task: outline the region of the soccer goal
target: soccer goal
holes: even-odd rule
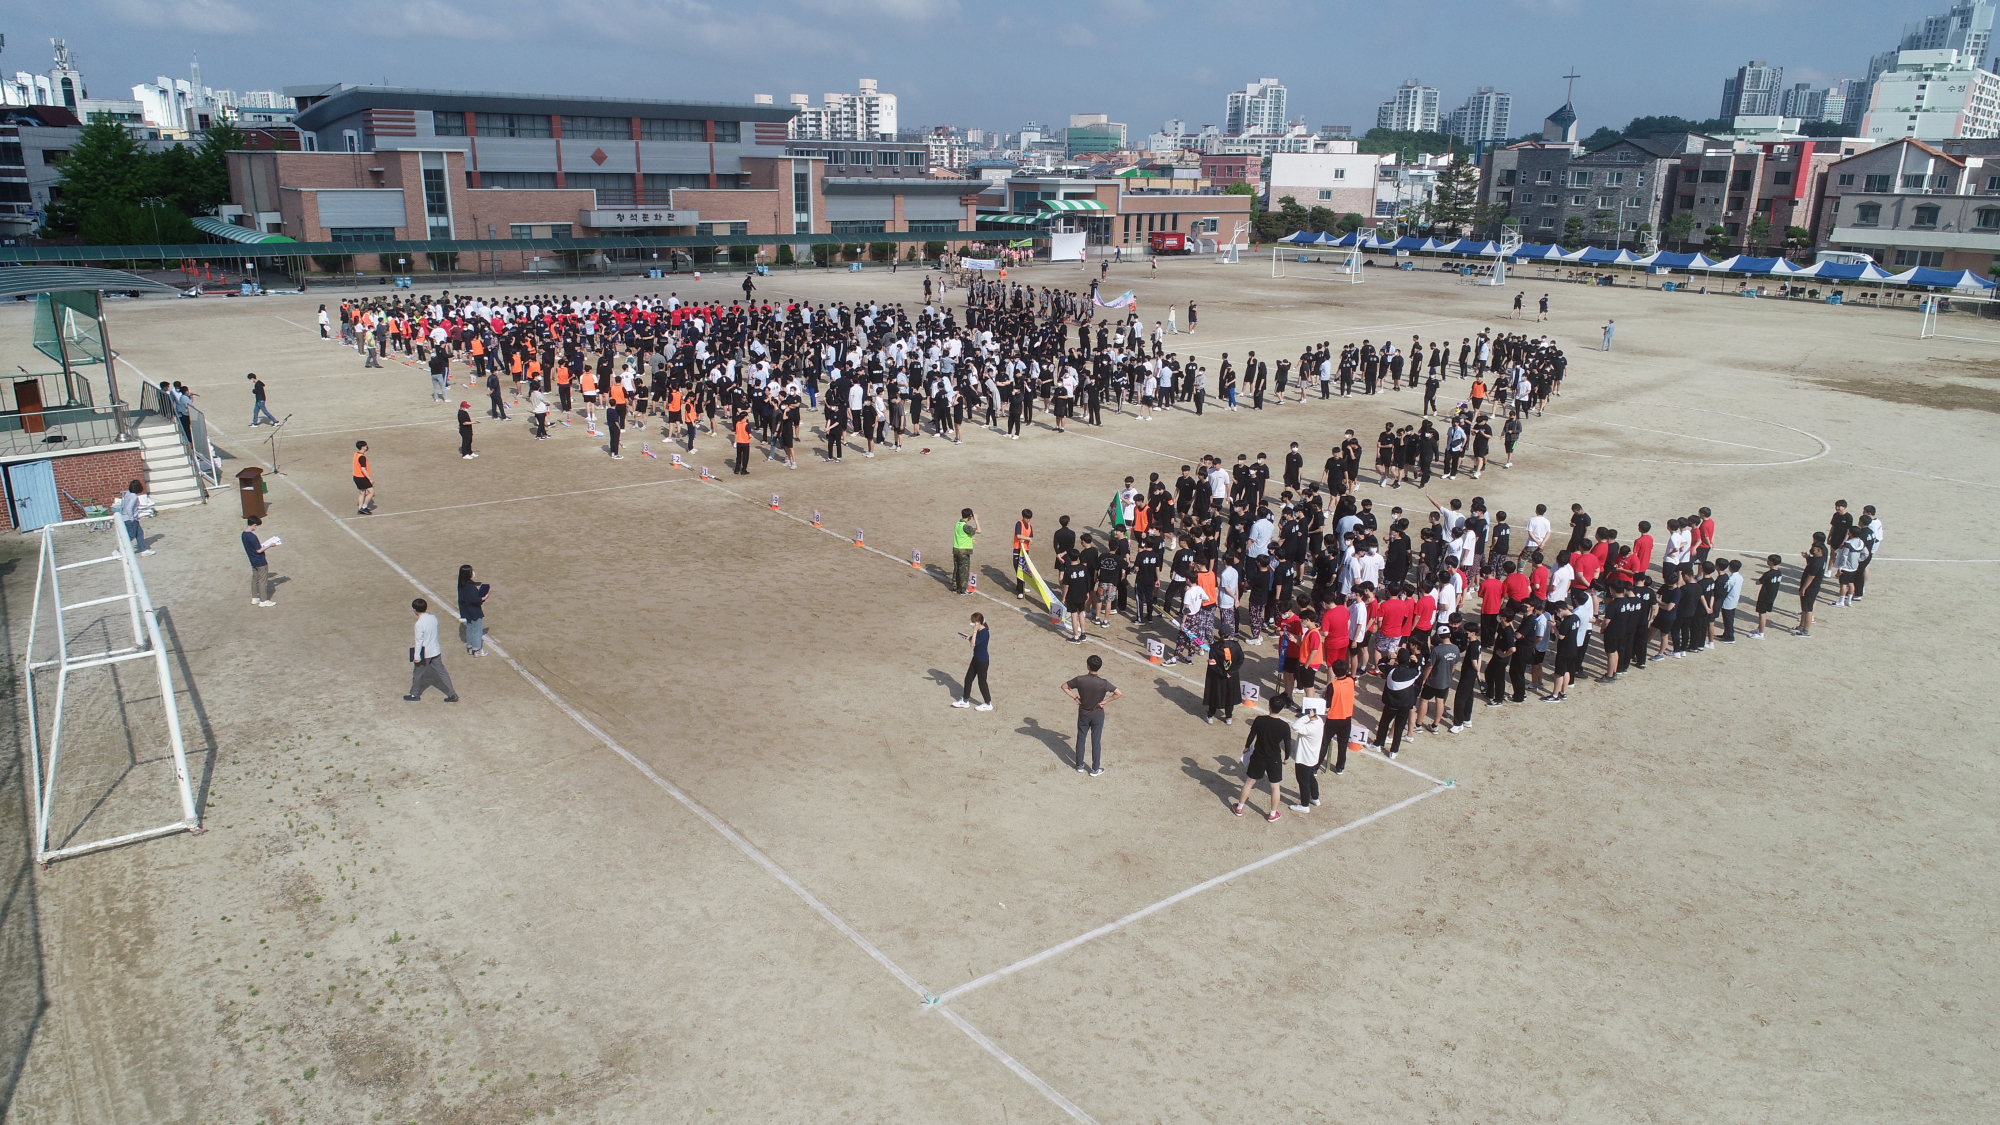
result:
[[[1951,339],[2000,345],[2000,296],[1929,294],[1921,303],[1920,339]]]
[[[176,692],[161,631],[125,522],[109,515],[48,524],[38,530],[38,572],[29,624],[23,682],[29,750],[27,757],[34,858],[41,863],[182,831],[201,832],[201,821],[191,785]],[[162,763],[171,768],[171,798],[152,788]],[[153,819],[170,806],[180,815],[165,825]]]

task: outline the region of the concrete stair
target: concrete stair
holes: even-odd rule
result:
[[[200,482],[175,424],[168,420],[153,416],[137,428],[148,491],[157,508],[161,510],[203,503],[205,499]]]

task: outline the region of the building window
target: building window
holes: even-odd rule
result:
[[[848,153],[848,163],[853,166],[872,166],[874,162],[874,152],[866,150],[858,150]]]
[[[738,143],[740,139],[740,122],[734,121],[714,121],[714,140],[718,143]]]
[[[1598,196],[1596,202],[1596,207],[1600,209],[1606,209],[1615,205],[1615,201],[1612,197],[1604,196]]]
[[[458,111],[434,111],[433,116],[433,134],[437,136],[466,136],[465,113]]]
[[[1537,173],[1536,184],[1548,184],[1552,182],[1552,173],[1548,170],[1542,170]]]
[[[1901,188],[1911,190],[1921,190],[1924,186],[1926,177],[1922,174],[1904,174],[1901,178]]]
[[[1624,183],[1626,174],[1622,171],[1616,171],[1612,172],[1607,172],[1607,183],[1611,185],[1621,185]]]
[[[1513,200],[1513,193],[1508,191],[1496,192],[1496,201],[1502,204],[1511,204]]]
[[[1915,208],[1913,214],[1912,226],[1920,229],[1937,227],[1940,208],[1934,205],[1926,205]]]
[[[1732,175],[1731,182],[1731,190],[1746,191],[1751,188],[1753,175],[1752,170],[1736,170]]]
[[[927,154],[919,151],[908,151],[903,154],[903,166],[908,167],[924,167],[927,162]]]
[[[705,123],[700,120],[670,119],[642,119],[640,123],[641,140],[660,141],[681,141],[702,142],[707,140]]]
[[[477,113],[475,117],[477,135],[484,137],[548,138],[552,136],[549,117],[545,115],[490,113]]]
[[[1744,197],[1738,196],[1733,196],[1729,198],[1727,209],[1730,213],[1742,209],[1744,202]]]
[[[1727,183],[1728,174],[1726,169],[1707,169],[1700,172],[1700,182],[1707,183]]]
[[[1894,252],[1894,265],[1902,267],[1910,267],[1941,268],[1944,263],[1944,253],[1940,251],[1923,251],[1899,249]]]
[[[848,221],[832,221],[829,225],[833,234],[879,234],[886,233],[886,222],[878,220],[860,221],[850,220]]]
[[[1640,224],[1639,220],[1628,220],[1626,223],[1626,230],[1629,232],[1637,232]]]
[[[531,224],[510,223],[510,239],[529,239],[533,237]]]
[[[1334,178],[1337,180],[1344,179],[1346,174],[1346,168],[1336,168],[1334,171]],[[1512,178],[1513,172],[1508,173],[1509,178],[1507,182],[1512,183]]]
[[[1571,196],[1571,206],[1583,206],[1585,203],[1585,196],[1579,194]]]
[[[1627,149],[1618,151],[1617,158],[1621,163],[1630,163],[1636,161],[1636,155],[1631,150]]]
[[[1576,187],[1587,186],[1591,183],[1593,173],[1587,170],[1575,170],[1570,173],[1570,186]]]
[[[1689,168],[1682,171],[1682,176],[1683,182],[1693,183],[1699,181],[1700,177],[1700,173],[1698,169]]]
[[[1792,180],[1792,172],[1788,170],[1774,171],[1772,182],[1774,186],[1787,186],[1791,184]]]
[[[60,166],[69,155],[68,149],[44,149],[42,153],[44,166]]]
[[[844,167],[846,163],[847,155],[844,151],[828,151],[825,155],[826,163],[831,167]]]
[[[693,189],[707,189],[708,182],[705,174],[644,173],[643,178],[643,185],[648,192]]]
[[[811,175],[809,171],[798,167],[795,163],[793,178],[794,215],[794,233],[811,233]]]
[[[1894,177],[1889,174],[1869,174],[1864,177],[1864,191],[1885,193],[1893,190]]]
[[[565,186],[570,189],[617,190],[630,191],[633,187],[633,178],[630,174],[620,173],[594,173],[570,172],[565,175]]]
[[[2000,192],[2000,176],[1988,176],[1986,183],[1986,190],[1990,192]]]
[[[1849,174],[1840,174],[1837,178],[1837,186],[1842,186],[1844,187],[1853,186],[1855,182],[1855,174],[1847,173]]]
[[[1695,205],[1695,196],[1678,196],[1678,205],[1679,209],[1684,210],[1692,209]]]
[[[1980,230],[2000,230],[2000,209],[1984,208],[1976,212],[1976,228]]]
[[[1331,189],[1320,189],[1318,192],[1318,199],[1324,201],[1329,201],[1332,197],[1332,193]]]
[[[499,188],[523,190],[550,190],[556,188],[556,173],[549,172],[482,171],[480,175],[482,186],[486,188]]]
[[[1540,227],[1543,229],[1550,229],[1554,227],[1554,218],[1551,216],[1543,216],[1540,221]]]
[[[427,224],[431,229],[432,237],[450,238],[450,224],[447,187],[444,168],[427,168],[422,170],[422,175]]]
[[[1504,186],[1512,186],[1516,184],[1518,173],[1516,169],[1506,169],[1501,172],[1501,184]]]
[[[595,116],[562,115],[562,133],[566,139],[631,140],[630,122],[628,118]]]
[[[957,233],[960,229],[960,222],[953,220],[912,220],[907,223],[910,233]]]
[[[355,228],[336,228],[328,230],[329,242],[379,242],[395,240],[395,228],[387,227],[357,227]]]
[[[1931,186],[1938,191],[1947,193],[1952,190],[1954,183],[1954,176],[1947,175],[1937,175],[1932,177]]]
[[[573,237],[573,224],[565,223],[550,225],[550,238],[567,239]]]
[[[1734,223],[1727,223],[1725,226],[1726,236],[1733,239],[1739,235],[1740,231],[1740,224]]]
[[[1873,203],[1862,203],[1856,209],[1854,223],[1859,226],[1874,226],[1879,224],[1881,209],[1881,205]]]

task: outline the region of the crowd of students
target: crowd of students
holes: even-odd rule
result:
[[[1131,410],[1137,422],[1165,409],[1262,410],[1339,397],[1423,391],[1418,424],[1386,423],[1374,440],[1373,486],[1388,491],[1510,466],[1525,425],[1560,394],[1568,361],[1551,338],[1499,333],[1441,341],[1321,343],[1272,366],[1253,351],[1207,363],[1169,349],[1176,325],[1097,317],[1098,296],[992,279],[965,286],[962,322],[925,280],[923,306],[757,301],[751,278],[736,301],[446,295],[342,302],[339,337],[368,356],[401,354],[431,370],[435,400],[446,401],[455,361],[487,395],[489,419],[526,400],[538,439],[556,413],[604,427],[617,458],[621,431],[654,425],[692,454],[703,434],[729,434],[736,474],[748,473],[751,447],[791,470],[808,411],[818,414],[822,464],[902,448],[904,438],[928,433],[957,444],[969,424],[1016,441],[1040,409],[1056,432]],[[1108,533],[1072,529],[1066,515],[1053,535],[1055,590],[1040,585],[1031,512],[1014,523],[1017,597],[1042,596],[1072,642],[1126,614],[1167,664],[1205,664],[1204,713],[1230,724],[1251,677],[1243,646],[1277,645],[1265,718],[1299,711],[1285,757],[1300,767],[1298,810],[1318,804],[1317,772],[1342,773],[1363,683],[1374,684],[1374,743],[1394,758],[1408,734],[1466,730],[1478,703],[1564,702],[1585,676],[1595,635],[1599,683],[1615,683],[1662,657],[1681,658],[1735,642],[1743,563],[1713,558],[1715,523],[1709,508],[1667,521],[1663,544],[1644,520],[1630,539],[1571,504],[1564,541],[1541,504],[1519,527],[1478,497],[1378,509],[1358,494],[1370,456],[1351,428],[1314,473],[1296,442],[1277,467],[1263,454],[1202,458],[1171,480],[1126,478],[1107,510]],[[1882,525],[1871,507],[1850,518],[1843,502],[1828,532],[1816,534],[1798,569],[1799,636],[1807,636],[1831,566],[1842,607],[1863,596],[1868,561],[1882,545]],[[1756,578],[1756,639],[1762,639],[1787,572],[1775,554]],[[1454,363],[1466,394],[1438,402]],[[460,403],[461,455],[470,455],[470,416]]]

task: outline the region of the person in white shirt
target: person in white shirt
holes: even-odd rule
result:
[[[436,616],[430,613],[425,599],[417,598],[410,604],[416,615],[413,646],[411,650],[412,678],[410,692],[402,698],[407,701],[419,701],[426,687],[434,685],[444,692],[447,704],[460,701],[442,661],[442,651],[439,641],[439,628]]]
[[[1548,539],[1553,527],[1546,515],[1546,505],[1537,504],[1534,515],[1527,521],[1525,532],[1525,542],[1522,553],[1524,559],[1541,550]]]
[[[1549,583],[1547,600],[1550,605],[1565,600],[1574,577],[1574,571],[1568,561],[1568,551],[1558,554],[1559,564],[1551,574]]]
[[[1222,569],[1217,573],[1217,598],[1220,623],[1217,637],[1230,638],[1236,636],[1236,611],[1240,577],[1232,559],[1224,561]]]

